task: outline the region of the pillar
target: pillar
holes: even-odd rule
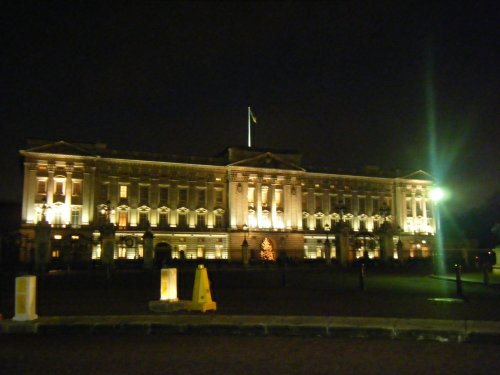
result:
[[[143,236],[143,268],[146,269],[150,269],[153,267],[154,255],[153,234],[149,228],[145,231],[145,232]]]

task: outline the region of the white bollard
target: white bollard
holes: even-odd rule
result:
[[[38,319],[38,315],[36,313],[36,276],[22,276],[16,278],[15,293],[15,315],[13,318],[14,321],[26,321]]]
[[[163,301],[175,302],[178,301],[177,292],[177,268],[165,268],[161,270],[161,277],[160,296],[160,300]]]

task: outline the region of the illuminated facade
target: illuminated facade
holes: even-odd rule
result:
[[[384,175],[376,168],[367,168],[360,174],[306,170],[301,167],[301,155],[295,152],[262,150],[243,147],[231,147],[215,158],[177,157],[158,154],[111,150],[102,144],[76,144],[64,142],[30,141],[27,149],[20,152],[24,159],[24,181],[22,215],[22,230],[26,238],[34,238],[34,226],[44,217],[51,226],[52,239],[51,254],[53,258],[62,258],[69,248],[72,257],[82,259],[99,259],[101,255],[100,225],[107,219],[116,226],[115,258],[140,259],[143,255],[143,235],[148,226],[152,230],[156,255],[165,254],[169,257],[192,259],[200,258],[242,260],[242,240],[247,239],[252,259],[260,258],[264,243],[268,254],[304,259],[325,258],[325,241],[328,237],[332,244],[331,258],[339,257],[341,245],[345,250],[345,261],[352,261],[361,256],[389,258],[404,258],[430,255],[435,230],[434,207],[428,195],[433,182],[425,172],[419,171],[405,177]],[[383,228],[391,240],[382,255],[380,235]],[[345,229],[346,238],[343,243],[338,237],[341,223]]]

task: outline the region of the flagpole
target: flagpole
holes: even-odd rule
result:
[[[251,145],[251,110],[249,105],[248,110],[248,146],[250,149]]]

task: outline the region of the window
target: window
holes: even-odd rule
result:
[[[187,227],[187,215],[184,213],[179,213],[179,219],[178,221],[179,227],[183,228]]]
[[[120,185],[119,196],[120,198],[124,199],[128,197],[128,186],[126,185]]]
[[[126,229],[126,228],[128,224],[128,212],[126,211],[119,211],[118,220],[118,225],[120,229]]]
[[[179,203],[178,205],[182,207],[183,206],[187,206],[187,202],[188,192],[186,188],[183,188],[179,189]]]
[[[429,201],[425,201],[426,213],[427,217],[430,218],[432,217],[432,210],[430,204],[430,202]]]
[[[37,193],[40,194],[46,194],[47,182],[46,180],[38,180],[37,183]]]
[[[310,229],[308,227],[308,217],[303,217],[302,220],[302,226],[304,230],[306,229]]]
[[[139,198],[140,204],[143,204],[148,202],[149,200],[149,186],[141,185],[139,188]]]
[[[317,217],[316,220],[316,230],[321,230],[323,227],[323,221],[321,217]]]
[[[71,223],[72,227],[79,227],[80,225],[80,210],[78,209],[73,209],[71,212]]]
[[[359,197],[358,200],[359,205],[358,209],[358,213],[360,214],[364,214],[366,211],[366,201],[365,197]]]
[[[307,209],[307,198],[308,194],[307,193],[303,193],[305,194],[302,194],[302,207],[303,211],[306,211]]]
[[[58,207],[56,208],[55,209],[52,224],[55,226],[60,226],[63,224],[62,215],[60,208],[61,207]]]
[[[423,203],[422,199],[418,199],[420,200],[417,200],[416,205],[417,212],[417,216],[423,216]]]
[[[169,196],[169,188],[167,187],[160,187],[160,203],[168,206]]]
[[[203,188],[202,190],[198,190],[197,195],[198,193],[198,202],[197,200],[198,207],[205,207],[206,196],[206,192]]]
[[[321,212],[322,208],[322,196],[318,194],[316,194],[315,197],[315,208],[316,212]]]
[[[197,245],[197,258],[204,258],[205,250],[205,249],[204,245]]]
[[[159,215],[159,226],[161,229],[165,229],[168,228],[168,213],[166,212],[161,212]]]
[[[103,203],[104,202],[108,200],[108,189],[109,185],[106,183],[107,184],[102,184],[100,188],[100,199]]]
[[[360,231],[365,231],[367,230],[366,221],[367,220],[360,220]]]
[[[330,212],[334,212],[336,211],[337,201],[337,196],[335,195],[330,195]]]
[[[345,197],[344,200],[344,204],[346,208],[345,207],[346,212],[352,212],[352,201],[351,197]]]
[[[406,198],[406,215],[408,216],[412,216],[412,202],[411,198]]]
[[[64,181],[60,180],[56,180],[55,184],[55,188],[54,193],[57,195],[64,195]]]
[[[218,228],[222,228],[223,226],[223,219],[222,215],[216,215],[215,218],[215,227]]]
[[[147,227],[149,218],[149,215],[147,211],[143,211],[139,212],[139,227],[144,229]]]
[[[206,215],[202,213],[199,214],[197,214],[197,227],[200,228],[205,228],[206,226],[206,219],[205,221]]]
[[[75,196],[80,196],[81,194],[81,181],[73,181],[72,190],[72,195]]]
[[[372,197],[372,215],[378,215],[379,213],[380,208],[379,201],[378,197]]]
[[[223,191],[221,190],[215,190],[215,201],[216,205],[222,205],[223,201]]]

